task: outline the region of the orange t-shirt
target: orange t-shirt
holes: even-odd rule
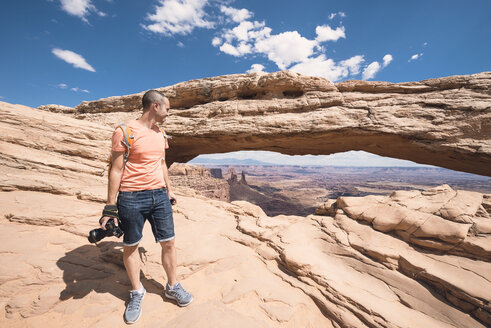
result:
[[[155,126],[151,129],[143,126],[135,120],[125,123],[131,130],[132,135],[134,136],[133,147],[126,163],[121,180],[120,191],[134,191],[156,189],[165,187],[165,183],[162,168],[162,159],[165,158],[165,148],[168,148],[165,138],[157,126]],[[122,129],[118,127],[114,132],[112,138],[112,151],[125,151],[126,147],[123,144],[123,133]]]

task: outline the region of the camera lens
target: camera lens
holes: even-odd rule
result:
[[[98,242],[103,239],[106,235],[106,233],[103,229],[99,228],[100,229],[94,229],[89,232],[89,234],[88,238],[89,242],[94,243]]]
[[[104,238],[107,237],[112,236],[121,237],[123,234],[123,230],[118,226],[116,226],[113,219],[112,219],[107,222],[105,226],[106,230],[104,230],[101,228],[91,230],[89,233],[88,239],[90,243],[94,243],[98,242]]]

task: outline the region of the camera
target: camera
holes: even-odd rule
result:
[[[104,230],[101,228],[90,230],[88,238],[89,242],[94,243],[98,242],[104,238],[106,237],[115,236],[119,238],[123,235],[123,231],[120,227],[115,225],[114,220],[116,219],[112,218],[108,220],[105,226],[106,230]],[[102,223],[102,217],[99,222]],[[118,222],[119,224],[119,219]]]

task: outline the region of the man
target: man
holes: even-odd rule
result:
[[[170,106],[169,100],[156,90],[150,90],[142,97],[143,113],[139,119],[131,121],[126,124],[130,129],[134,137],[132,150],[125,164],[124,161],[125,146],[123,142],[124,138],[122,129],[118,127],[112,135],[112,167],[109,174],[108,193],[107,203],[105,210],[117,210],[124,233],[123,244],[123,258],[125,267],[133,289],[130,293],[130,299],[125,312],[125,319],[127,323],[135,323],[141,315],[142,301],[146,292],[140,281],[140,259],[138,250],[138,245],[142,238],[142,230],[146,219],[150,222],[155,239],[162,246],[162,264],[168,279],[165,291],[165,297],[176,300],[179,306],[188,306],[194,298],[176,281],[176,266],[177,266],[173,217],[170,199],[175,201],[175,197],[172,191],[165,161],[165,149],[167,145],[167,140],[156,123],[163,123],[168,114]],[[103,230],[110,217],[104,216],[100,223]]]

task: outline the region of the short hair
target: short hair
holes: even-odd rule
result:
[[[143,111],[146,111],[154,102],[162,103],[165,96],[160,92],[156,90],[149,90],[143,95],[142,99],[142,103]]]

